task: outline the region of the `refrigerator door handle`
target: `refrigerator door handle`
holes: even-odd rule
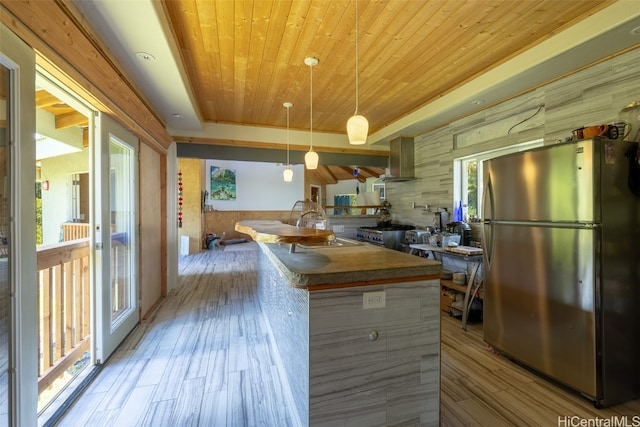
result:
[[[491,269],[491,265],[493,257],[494,243],[494,224],[492,220],[494,211],[494,202],[493,187],[490,173],[486,181],[482,207],[483,218],[482,239],[485,256],[485,261],[486,265],[484,267],[487,271]]]

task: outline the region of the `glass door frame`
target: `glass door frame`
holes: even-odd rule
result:
[[[11,169],[10,188],[11,195],[10,206],[10,236],[13,240],[10,250],[16,255],[10,258],[11,278],[11,313],[12,323],[9,339],[12,344],[10,354],[9,425],[37,425],[37,358],[32,356],[37,354],[38,326],[32,314],[37,312],[37,281],[34,272],[37,268],[35,245],[35,146],[35,54],[33,50],[2,24],[0,24],[0,62],[10,70],[10,90],[14,94],[7,109],[12,112],[8,126],[10,130],[9,136]]]
[[[138,323],[140,318],[138,261],[138,181],[138,161],[139,143],[137,138],[104,113],[97,113],[95,120],[95,128],[94,173],[92,178],[95,197],[91,199],[92,211],[95,220],[94,229],[95,243],[93,249],[95,256],[94,269],[95,273],[96,305],[95,352],[98,363],[103,363]],[[112,259],[113,248],[112,223],[112,179],[111,150],[112,139],[132,151],[129,188],[130,192],[128,202],[131,209],[129,221],[130,227],[125,236],[129,248],[130,286],[129,292],[130,306],[124,314],[113,320],[112,315],[113,300],[112,295],[113,266]]]

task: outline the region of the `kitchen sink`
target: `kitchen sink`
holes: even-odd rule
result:
[[[313,244],[297,244],[296,246],[300,248],[309,249],[328,248],[347,247],[360,246],[364,243],[350,239],[337,237],[335,240],[327,243]]]

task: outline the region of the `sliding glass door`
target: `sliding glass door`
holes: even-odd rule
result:
[[[11,336],[13,317],[10,297],[12,284],[10,273],[10,258],[12,254],[10,241],[12,242],[9,217],[11,196],[10,146],[9,142],[11,122],[7,105],[11,102],[10,69],[0,64],[0,120],[0,179],[3,184],[0,188],[0,426],[9,426],[10,376],[10,366],[9,362],[11,350],[13,343]]]
[[[34,226],[35,220],[35,169],[34,165],[35,149],[35,101],[33,96],[35,83],[35,54],[27,45],[0,23],[0,426],[29,426],[37,424],[36,410],[37,390],[37,322],[35,314],[37,310],[36,295],[36,263]]]

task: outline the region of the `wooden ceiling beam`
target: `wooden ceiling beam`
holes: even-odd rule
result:
[[[358,167],[359,170],[361,174],[365,174],[363,175],[370,177],[376,176],[374,177],[380,177],[378,176],[385,172],[379,173],[378,171],[368,167]]]
[[[35,99],[36,103],[36,108],[44,108],[53,106],[61,103],[62,101],[45,90],[41,89],[36,91]]]
[[[353,176],[353,168],[352,168],[345,166],[340,166],[341,170],[342,170],[346,173],[345,174],[349,176],[353,179],[357,179],[361,183],[366,181],[366,177],[362,175],[358,174],[357,176]]]
[[[88,118],[84,115],[76,111],[60,114],[55,115],[55,125],[58,130],[67,128],[75,126],[88,126]]]
[[[179,142],[213,145],[232,146],[254,148],[283,149],[287,144],[234,140],[227,140],[211,138],[184,136],[174,136],[174,141]],[[352,154],[375,155],[383,156],[389,154],[389,150],[378,150],[364,149],[329,147],[314,145],[314,151],[319,152],[347,153]],[[305,145],[290,145],[290,151],[308,151],[309,147]]]
[[[330,184],[336,184],[339,180],[333,175],[328,167],[320,166],[315,170],[315,172],[314,173],[319,180],[325,185]]]

